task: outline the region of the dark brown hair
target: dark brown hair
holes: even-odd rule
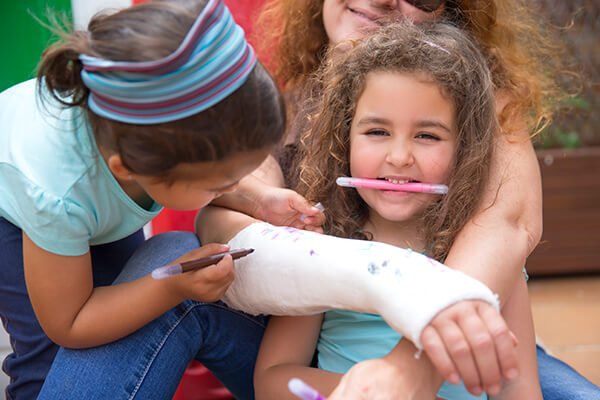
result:
[[[302,152],[298,189],[310,202],[321,202],[327,210],[324,228],[326,232],[337,236],[370,239],[370,234],[362,231],[368,216],[368,207],[355,190],[336,187],[335,181],[338,176],[350,176],[350,128],[358,100],[364,90],[367,77],[370,73],[382,71],[409,75],[438,85],[441,91],[455,106],[458,130],[456,150],[448,181],[449,193],[431,205],[423,217],[422,233],[430,256],[440,260],[445,259],[456,235],[475,212],[488,178],[495,134],[498,129],[495,107],[493,83],[483,55],[467,34],[453,26],[441,23],[416,25],[405,21],[388,25],[375,34],[355,44],[353,48],[341,51],[331,50],[320,74],[318,86],[323,88],[322,98],[310,118],[309,129],[301,136]]]
[[[142,126],[123,123],[102,118],[90,110],[87,105],[89,90],[83,83],[80,74],[83,68],[78,55],[83,54],[112,60],[127,61],[143,61],[163,58],[176,50],[200,12],[205,7],[207,0],[158,0],[129,8],[110,14],[100,14],[93,17],[86,31],[60,32],[61,40],[47,49],[42,58],[38,71],[40,98],[44,100],[43,92],[47,91],[57,101],[67,107],[81,107],[87,115],[98,145],[111,152],[119,154],[125,166],[131,171],[139,174],[168,179],[170,170],[180,163],[222,160],[238,152],[262,149],[276,144],[280,139],[285,128],[285,113],[282,99],[272,78],[260,63],[256,65],[244,84],[232,94],[211,108],[192,116],[172,122]]]

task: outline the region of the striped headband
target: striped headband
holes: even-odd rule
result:
[[[90,90],[88,104],[90,109],[99,116],[112,120],[133,124],[147,125],[168,122],[182,119],[203,111],[218,103],[238,89],[246,80],[256,63],[255,52],[245,39],[243,29],[236,24],[230,12],[221,0],[209,0],[178,48],[170,55],[158,60],[135,62],[106,60],[81,54],[79,58],[84,66],[81,75],[84,83]]]

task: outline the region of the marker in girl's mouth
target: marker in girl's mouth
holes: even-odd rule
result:
[[[441,184],[432,184],[412,182],[406,183],[393,183],[385,180],[377,179],[358,178],[348,177],[338,177],[336,180],[336,184],[341,187],[366,188],[395,191],[423,193],[438,194],[446,194],[448,191],[448,186]]]

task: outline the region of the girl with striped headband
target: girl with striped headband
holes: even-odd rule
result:
[[[112,343],[125,354],[148,346],[154,356],[165,341],[186,315],[200,322],[201,301],[211,302],[220,298],[233,279],[233,262],[230,256],[207,268],[166,280],[136,279],[119,275],[128,260],[131,270],[150,261],[130,256],[143,241],[142,227],[164,207],[176,209],[200,209],[221,194],[235,190],[239,180],[258,166],[277,144],[285,127],[285,112],[276,85],[257,60],[243,33],[221,0],[159,0],[109,14],[94,16],[87,31],[64,33],[60,42],[49,47],[43,55],[36,80],[23,82],[0,94],[0,244],[0,313],[14,352],[2,364],[11,379],[6,398],[36,398],[59,347],[86,348]],[[160,316],[165,323],[160,343],[128,343],[119,340],[142,329],[160,329],[146,325]],[[182,259],[211,255],[228,249],[224,245],[210,244],[186,254]],[[167,264],[175,260],[165,258],[158,239],[143,245],[156,248],[151,263]],[[171,364],[151,359],[154,363],[181,375]],[[172,379],[167,390],[174,391],[178,380]],[[66,371],[66,375],[79,375],[81,371]]]

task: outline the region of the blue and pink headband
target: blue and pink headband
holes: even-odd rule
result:
[[[145,125],[163,123],[185,118],[205,110],[218,103],[238,89],[246,80],[256,63],[255,52],[245,39],[243,29],[236,24],[228,9],[221,0],[209,0],[177,50],[168,56],[158,60],[135,62],[106,60],[82,54],[80,58],[83,65],[81,75],[84,83],[90,90],[88,105],[93,112],[102,117],[120,122]]]

